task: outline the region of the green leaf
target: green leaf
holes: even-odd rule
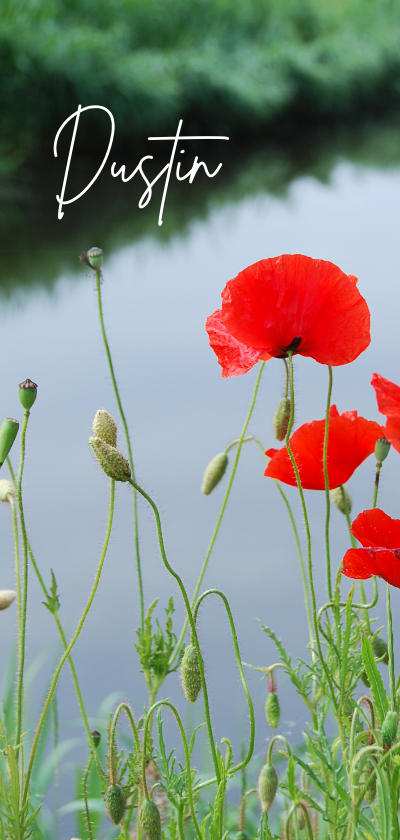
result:
[[[388,710],[388,702],[381,675],[377,667],[373,653],[372,647],[367,637],[362,636],[362,653],[364,665],[370,684],[373,701],[376,709],[380,724],[382,724]]]
[[[377,779],[377,791],[378,795],[377,800],[377,805],[379,832],[380,840],[391,840],[392,813],[391,802],[391,792],[389,786],[387,777],[383,769],[378,767],[376,771]]]
[[[297,791],[295,779],[295,765],[294,760],[292,754],[289,758],[287,768],[287,784],[289,793],[292,800],[296,799]]]

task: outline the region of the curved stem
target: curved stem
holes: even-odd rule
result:
[[[327,400],[325,424],[323,455],[323,465],[325,484],[326,506],[325,539],[326,553],[327,573],[328,595],[330,600],[332,600],[331,564],[330,557],[329,525],[330,521],[330,505],[329,480],[327,462],[330,413],[330,408],[332,389],[332,368],[328,365],[329,375],[329,380]]]
[[[206,554],[194,592],[191,603],[192,609],[197,598],[208,564],[218,533],[227,504],[236,472],[245,436],[254,408],[261,378],[265,363],[263,362],[260,367],[257,377],[249,409],[244,424],[238,443],[238,446],[232,470],[225,495],[217,521]],[[170,666],[173,664],[178,655],[185,636],[188,625],[188,620],[186,619],[171,659]]]
[[[116,726],[117,724],[118,718],[122,711],[126,713],[131,726],[132,731],[136,750],[139,757],[141,751],[141,747],[140,740],[137,727],[136,726],[131,709],[127,703],[121,702],[117,707],[114,713],[111,726],[110,735],[110,741],[111,745],[114,743]]]
[[[192,640],[196,648],[204,698],[204,703],[207,727],[215,772],[219,784],[220,781],[220,771],[215,746],[210,714],[207,686],[205,679],[204,669],[199,642],[194,620],[193,619],[192,610],[186,590],[180,577],[175,571],[169,563],[166,555],[163,538],[161,522],[157,506],[148,494],[131,478],[129,482],[147,501],[152,508],[155,516],[159,545],[163,562],[169,572],[176,580],[180,589],[185,605],[191,630]]]
[[[110,350],[105,328],[102,304],[101,289],[101,271],[97,269],[96,274],[97,298],[100,323],[103,341],[107,356],[110,373],[117,402],[125,433],[132,479],[135,479],[135,474],[129,432],[119,393]],[[140,619],[142,634],[144,633],[144,607],[143,586],[141,566],[139,546],[139,540],[137,506],[137,496],[135,490],[133,493],[133,511],[136,561],[140,606]]]
[[[149,726],[154,710],[162,706],[166,706],[171,709],[176,719],[180,732],[185,753],[186,769],[186,773],[189,801],[191,814],[195,829],[199,840],[201,840],[202,836],[197,820],[194,805],[192,785],[192,773],[190,763],[190,756],[185,732],[179,714],[173,705],[167,700],[160,700],[151,707],[147,713],[144,727],[143,740],[146,743]],[[142,760],[142,777],[143,787],[146,799],[149,799],[146,776],[145,751],[144,749]]]
[[[294,396],[293,365],[292,352],[288,351],[291,411],[288,428],[286,436],[286,445],[291,462],[294,470],[302,507],[307,539],[308,570],[312,607],[313,623],[318,652],[321,664],[324,669],[331,692],[332,701],[336,710],[337,705],[330,673],[322,653],[317,617],[316,599],[313,578],[312,559],[311,536],[307,511],[303,490],[297,464],[290,446],[290,435],[293,424],[294,414]]]
[[[210,589],[203,593],[198,599],[194,608],[193,617],[194,623],[196,623],[198,611],[201,603],[208,595],[215,594],[221,598],[224,604],[228,616],[239,674],[246,697],[249,710],[250,724],[250,740],[248,752],[239,764],[230,770],[230,775],[245,767],[249,762],[253,754],[254,749],[255,729],[255,722],[253,705],[243,670],[235,627],[228,600],[224,594],[219,589]]]
[[[109,543],[112,526],[114,509],[115,489],[115,482],[111,479],[110,506],[106,535],[100,559],[91,592],[74,635],[59,662],[52,681],[49,692],[43,707],[35,735],[33,743],[25,780],[25,784],[22,803],[26,802],[33,765],[36,751],[44,720],[53,695],[63,666],[76,642],[79,637],[97,590]]]
[[[17,487],[17,500],[20,517],[23,549],[23,579],[20,617],[19,640],[19,660],[18,665],[17,688],[16,737],[15,744],[19,745],[21,739],[23,711],[24,675],[25,653],[26,621],[28,581],[28,557],[27,540],[24,519],[22,497],[22,481],[25,457],[25,445],[26,433],[29,416],[29,411],[25,409],[21,437],[21,451]],[[17,762],[19,758],[19,749],[17,752]]]

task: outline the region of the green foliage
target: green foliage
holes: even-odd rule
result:
[[[57,585],[54,573],[51,568],[51,579],[52,579],[50,591],[47,595],[47,600],[42,602],[45,607],[53,614],[57,613],[60,607],[60,602],[59,597],[57,591]]]
[[[153,632],[152,619],[152,614],[158,602],[158,598],[150,605],[145,620],[143,633],[140,627],[137,631],[138,641],[135,647],[139,655],[140,663],[148,685],[155,694],[167,675],[177,669],[179,661],[175,668],[170,668],[171,655],[175,648],[177,639],[172,626],[172,618],[175,608],[171,597],[165,610],[166,617],[165,632],[161,627],[157,618],[155,632]]]

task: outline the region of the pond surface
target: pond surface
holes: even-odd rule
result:
[[[253,158],[235,179],[235,193],[220,194],[210,181],[200,210],[173,199],[164,216],[181,222],[157,239],[155,204],[141,233],[133,223],[131,237],[123,209],[106,233],[101,205],[78,211],[80,228],[70,219],[67,232],[55,234],[56,205],[53,199],[35,222],[32,206],[18,205],[8,235],[4,234],[4,279],[0,321],[3,355],[0,414],[20,417],[17,384],[29,376],[40,386],[29,424],[24,486],[26,519],[34,554],[47,583],[53,568],[61,597],[60,617],[70,634],[79,618],[91,587],[106,527],[109,483],[98,467],[88,444],[92,418],[99,407],[118,414],[98,322],[93,278],[76,261],[79,252],[95,244],[105,249],[103,296],[106,325],[123,403],[130,427],[138,480],[160,507],[169,559],[192,592],[223,499],[227,477],[209,498],[200,495],[201,476],[208,461],[239,435],[249,404],[257,372],[224,381],[204,329],[205,317],[218,307],[225,282],[245,266],[267,256],[298,252],[330,260],[359,278],[359,288],[372,312],[372,344],[354,364],[334,369],[333,401],[340,411],[356,409],[365,417],[381,422],[370,380],[374,371],[400,383],[399,344],[400,266],[400,133],[365,138],[364,162],[336,149],[320,172],[294,173],[288,162],[278,190],[268,191],[265,157]],[[244,447],[235,483],[203,586],[220,588],[229,596],[243,660],[261,667],[272,663],[278,656],[256,619],[272,628],[294,657],[305,655],[307,629],[300,571],[288,516],[274,484],[263,476],[264,464],[260,449],[250,442]],[[118,485],[112,538],[99,590],[74,656],[89,715],[94,718],[102,700],[113,691],[132,704],[138,717],[147,698],[133,643],[139,622],[130,487]],[[247,717],[226,618],[220,602],[212,596],[201,609],[199,627],[210,687],[212,715],[217,739],[231,737],[236,748],[248,734]],[[176,605],[174,628],[179,635],[183,614],[179,592],[161,562],[151,510],[139,500],[139,521],[146,606],[159,597],[156,613],[162,623],[163,610],[172,595]],[[35,697],[44,693],[48,671],[59,650],[53,620],[41,603],[43,597],[32,572],[30,577],[28,657],[31,663],[43,649],[49,657],[36,678]],[[311,359],[296,358],[296,424],[324,417],[328,372]],[[259,396],[249,429],[267,448],[274,445],[271,420],[283,388],[283,363],[273,359],[265,367]],[[323,533],[324,493],[307,492],[313,534],[314,566],[319,605],[326,600]],[[307,716],[290,683],[278,673],[278,690],[282,711],[280,731],[298,744]],[[399,517],[399,454],[392,451],[382,471],[379,505],[391,515]],[[59,708],[62,738],[82,731],[68,668],[60,681]],[[375,463],[371,456],[348,482],[355,513],[371,505]],[[1,588],[14,588],[11,518],[6,505],[1,506]],[[258,719],[256,749],[261,754],[270,733],[262,712],[268,687],[254,671],[247,672]],[[348,546],[344,517],[335,508],[332,513],[332,556],[335,570]],[[3,668],[15,629],[16,614],[14,608],[2,614]],[[167,678],[161,693],[175,700],[184,717],[188,715],[176,673]],[[68,801],[74,753],[64,760],[61,778],[61,803]],[[395,643],[400,641],[400,595],[393,591]],[[296,491],[288,487],[302,538],[304,534]],[[269,158],[270,171],[283,170],[283,157]],[[377,605],[378,626],[385,623],[384,600]],[[71,837],[70,822],[61,829],[61,840]],[[190,720],[203,718],[200,700]],[[175,740],[175,730],[168,726],[168,740]],[[119,445],[126,451],[121,423]],[[365,153],[370,139],[376,153]],[[140,212],[130,208],[130,220]]]

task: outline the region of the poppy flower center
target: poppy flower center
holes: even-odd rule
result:
[[[286,347],[284,349],[282,354],[277,357],[278,358],[287,358],[288,352],[296,353],[302,341],[302,337],[294,337],[290,344]]]

